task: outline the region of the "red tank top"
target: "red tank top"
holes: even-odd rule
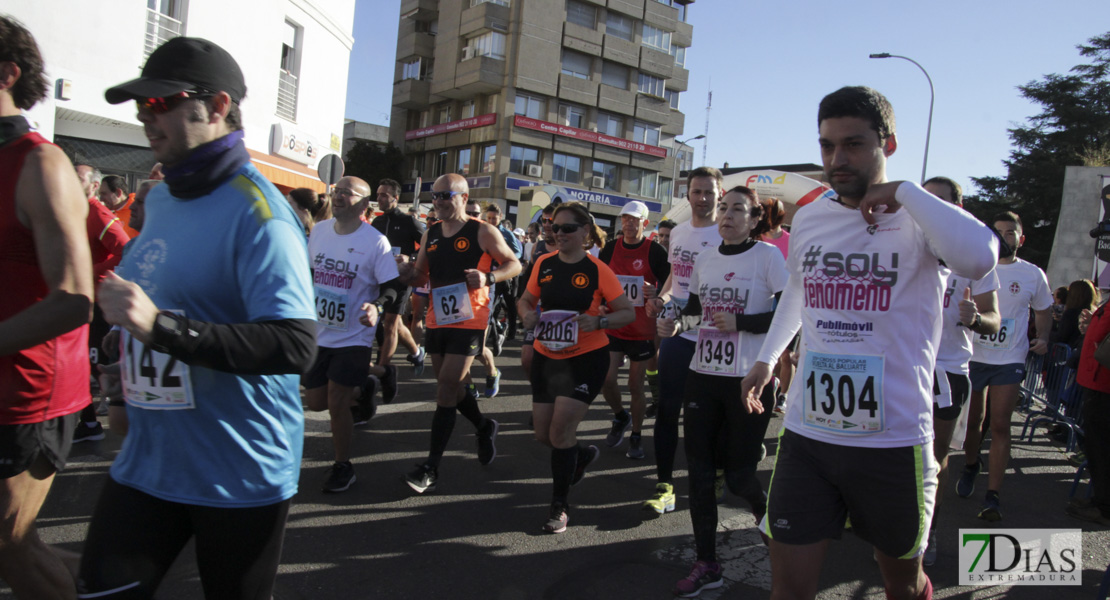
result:
[[[650,283],[658,287],[659,285],[650,267],[649,260],[650,250],[652,241],[644,239],[637,248],[630,248],[625,245],[622,237],[618,237],[609,266],[616,275],[642,276],[645,283]],[[607,332],[613,337],[626,340],[654,340],[656,329],[655,320],[647,316],[645,308],[641,306],[635,306],[636,318],[632,323],[619,329]]]
[[[89,327],[85,325],[49,341],[0,358],[0,424],[24,424],[41,422],[78,411],[90,403],[89,382],[90,370],[87,341]],[[5,282],[6,288],[0,296],[0,321],[6,320],[44,298],[50,291],[41,273],[31,231],[19,222],[16,211],[15,190],[25,157],[35,147],[49,142],[39,134],[32,132],[0,147],[0,281]]]

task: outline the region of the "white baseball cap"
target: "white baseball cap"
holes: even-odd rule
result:
[[[645,220],[649,218],[649,209],[644,203],[637,201],[632,201],[623,206],[619,214],[620,216],[627,215],[632,215]]]

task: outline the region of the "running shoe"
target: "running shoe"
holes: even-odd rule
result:
[[[369,375],[361,387],[359,396],[357,400],[357,405],[351,407],[354,425],[359,426],[368,423],[376,413],[376,406],[374,398],[379,382],[377,376]]]
[[[572,486],[580,482],[584,477],[588,467],[600,457],[600,451],[595,445],[591,445],[583,449],[580,449],[576,465],[576,469],[571,481]]]
[[[975,485],[975,480],[981,469],[983,463],[981,457],[978,462],[973,465],[965,465],[955,488],[958,497],[967,498],[973,496]]]
[[[492,463],[497,455],[496,451],[495,440],[499,430],[499,422],[493,419],[487,418],[487,422],[484,428],[477,432],[478,458],[481,465],[488,465]]]
[[[986,496],[984,504],[977,516],[981,519],[991,522],[1001,521],[1002,517],[1000,510],[1000,501],[997,493],[988,492]]]
[[[322,485],[322,491],[326,493],[336,493],[346,491],[357,480],[352,465],[349,460],[345,462],[335,462],[330,469]]]
[[[91,423],[79,422],[75,429],[73,437],[72,443],[77,443],[91,441],[98,441],[106,438],[103,427],[97,420]]]
[[[722,469],[717,469],[715,474],[714,487],[715,497],[718,504],[724,502],[726,493],[726,484],[725,471]]]
[[[933,566],[937,559],[938,550],[937,547],[937,537],[935,528],[931,528],[928,537],[928,544],[923,556],[923,562],[924,566]]]
[[[606,443],[608,447],[616,447],[620,446],[624,439],[624,435],[632,426],[632,420],[630,415],[627,410],[623,410],[612,419],[612,424],[611,431],[607,434]]]
[[[425,369],[426,351],[424,347],[418,345],[418,350],[417,354],[407,356],[407,361],[411,363],[413,367],[414,374],[417,376],[421,376]]]
[[[107,399],[102,399],[98,404],[95,413],[98,416],[108,416],[110,412],[109,409],[109,403]]]
[[[1103,514],[1100,509],[1092,504],[1083,505],[1075,504],[1069,504],[1066,509],[1067,514],[1075,518],[1098,524],[1104,527],[1110,527],[1110,518]]]
[[[389,404],[394,401],[397,395],[397,367],[390,365],[382,365],[386,372],[380,379],[383,404]]]
[[[656,418],[658,411],[658,406],[657,402],[654,398],[650,400],[645,408],[645,419],[651,419]]]
[[[479,391],[475,384],[471,383],[465,384],[465,395],[478,399],[482,397]]]
[[[561,533],[566,531],[568,521],[567,506],[563,503],[556,501],[551,504],[549,513],[549,517],[542,529],[548,533]]]
[[[640,435],[632,435],[629,437],[630,447],[626,453],[626,457],[635,460],[643,459],[645,455],[642,445],[642,439]]]
[[[426,464],[420,464],[416,469],[405,476],[405,481],[412,489],[418,493],[423,493],[427,491],[434,491],[438,477],[437,470]]]
[[[486,377],[486,383],[485,396],[489,398],[495,397],[499,392],[499,387],[501,375],[501,371],[497,371],[494,375]]]
[[[656,513],[661,514],[674,511],[676,497],[671,483],[658,483],[655,487],[655,495],[643,503],[643,508],[654,510]]]
[[[722,570],[719,564],[715,562],[699,561],[694,564],[690,574],[675,585],[673,592],[677,597],[692,598],[698,596],[702,590],[719,588],[723,585]]]
[[[775,406],[773,412],[777,414],[784,414],[786,409],[786,395],[780,393],[777,397]]]

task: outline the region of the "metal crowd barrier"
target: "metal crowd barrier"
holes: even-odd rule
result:
[[[1019,440],[1027,437],[1030,442],[1037,425],[1060,425],[1068,430],[1066,452],[1073,452],[1082,433],[1081,412],[1082,390],[1076,381],[1076,370],[1068,365],[1072,355],[1072,349],[1065,344],[1054,344],[1044,357],[1032,354],[1027,358],[1026,365],[1027,371],[1025,381],[1022,382],[1023,406],[1028,412]],[[1034,403],[1041,405],[1040,410],[1033,410]]]

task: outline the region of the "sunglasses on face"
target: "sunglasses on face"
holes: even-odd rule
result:
[[[547,224],[549,225],[553,223],[553,218],[542,218],[541,221],[542,223]]]
[[[563,225],[555,224],[552,225],[552,231],[557,234],[561,232],[568,234],[574,233],[584,226],[580,225],[582,224],[574,223],[561,224]]]
[[[437,192],[432,192],[431,196],[433,200],[447,200],[458,194],[462,192],[452,191],[439,191]]]
[[[157,98],[136,99],[137,108],[141,110],[145,109],[156,115],[164,114],[173,110],[181,104],[190,99],[205,99],[214,96],[210,93],[197,91],[182,91],[177,94],[169,96]]]

